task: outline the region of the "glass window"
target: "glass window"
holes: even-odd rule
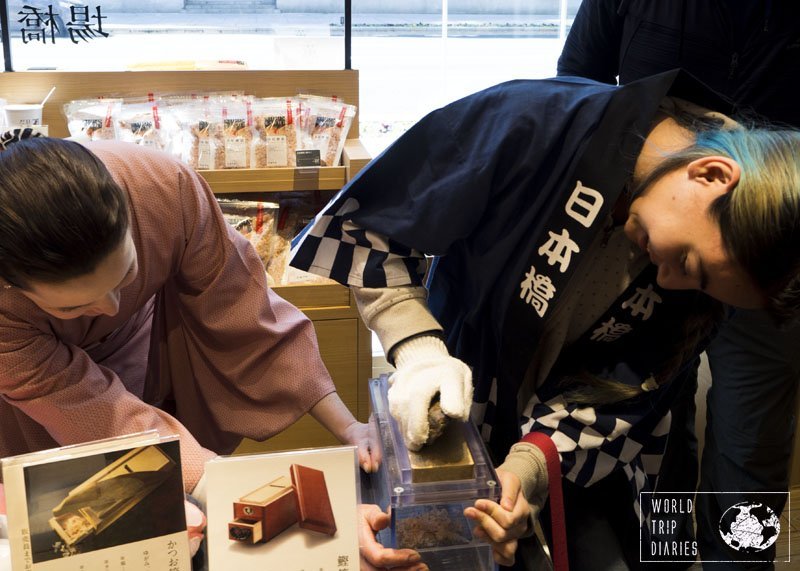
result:
[[[342,69],[345,64],[344,1],[328,0],[8,0],[12,63],[15,70],[40,69],[78,70],[209,69]],[[427,112],[474,91],[509,79],[549,77],[556,74],[556,61],[580,0],[443,0],[404,2],[397,0],[359,0],[352,14],[352,67],[360,71],[360,135],[374,155]]]
[[[344,67],[343,2],[332,2],[332,8],[311,12],[304,10],[315,3],[290,0],[8,0],[12,62],[14,70],[47,69],[93,71],[112,71],[146,69],[217,69],[236,68],[259,69],[340,69]]]
[[[361,137],[373,155],[381,150],[427,112],[475,91],[510,79],[550,77],[556,75],[556,62],[580,0],[483,1],[461,2],[424,2],[425,14],[406,13],[400,10],[409,3],[381,2],[382,13],[354,11],[352,18],[352,64],[360,73],[361,110],[360,115]],[[357,5],[376,7],[376,2],[364,2]]]

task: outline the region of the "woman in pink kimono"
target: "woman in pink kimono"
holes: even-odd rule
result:
[[[0,457],[152,429],[180,435],[185,491],[195,491],[207,458],[232,452],[242,437],[266,440],[309,412],[341,441],[358,445],[361,466],[372,469],[367,425],[358,423],[340,399],[320,356],[313,328],[308,319],[267,287],[263,266],[249,242],[226,223],[207,184],[193,170],[166,155],[127,143],[99,142],[84,146],[68,141],[36,137],[15,142],[0,153],[0,437]]]

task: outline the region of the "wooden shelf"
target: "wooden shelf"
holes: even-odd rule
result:
[[[216,194],[251,192],[280,192],[322,190],[338,190],[344,185],[346,168],[342,167],[318,167],[250,169],[198,170],[199,174],[204,177]]]
[[[338,190],[371,160],[368,152],[359,139],[348,139],[343,150],[342,162],[343,166],[331,167],[270,168],[258,169],[198,170],[199,174],[204,177],[216,194],[263,192],[283,192],[321,190]]]
[[[242,91],[258,97],[290,97],[302,92],[328,96],[335,95],[348,104],[359,106],[358,70],[292,70],[288,71],[229,70],[225,71],[79,72],[61,71],[28,71],[0,73],[0,91],[9,103],[28,103],[41,101],[53,85],[58,87],[43,108],[43,122],[49,126],[51,136],[69,137],[63,105],[71,100],[98,97],[143,97],[149,92],[166,94],[221,91]],[[356,136],[359,131],[357,115],[351,127],[352,136]]]

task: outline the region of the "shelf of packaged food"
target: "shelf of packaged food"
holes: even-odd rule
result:
[[[198,171],[210,185],[215,194],[264,192],[281,192],[323,190],[338,190],[353,176],[368,163],[371,157],[359,139],[348,139],[343,150],[342,166],[330,167],[315,167],[203,170]]]
[[[335,190],[341,188],[345,181],[345,167],[300,167],[295,168],[234,169],[216,170],[198,170],[199,174],[208,182],[215,194],[220,194],[254,192],[280,192],[322,190]]]

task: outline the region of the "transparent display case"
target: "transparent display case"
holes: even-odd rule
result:
[[[416,549],[430,569],[496,570],[489,544],[471,534],[474,523],[463,515],[463,510],[482,497],[499,502],[501,491],[491,462],[474,424],[451,421],[441,438],[430,447],[425,447],[419,454],[411,452],[406,448],[396,423],[390,414],[387,399],[388,375],[369,381],[372,414],[371,421],[376,423],[382,447],[383,457],[379,471],[373,474],[362,474],[362,501],[377,503],[383,510],[390,506],[391,526],[378,534],[378,540],[386,547]]]

